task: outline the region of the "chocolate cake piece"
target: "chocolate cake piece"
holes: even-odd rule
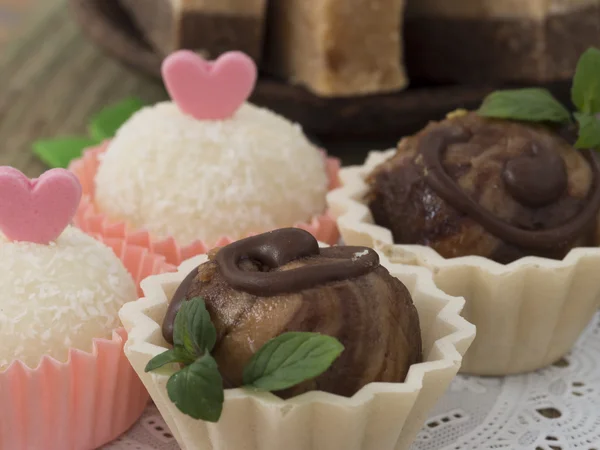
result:
[[[401,29],[404,0],[269,0],[267,34],[266,69],[295,83],[301,84],[320,96],[350,96],[399,90],[406,86],[407,81],[402,63]]]
[[[256,60],[260,60],[263,44],[264,18],[266,11],[266,0],[120,0],[148,41],[161,55],[165,56],[176,50],[183,48],[198,51],[208,58],[214,58],[224,52],[234,50],[243,51]]]
[[[456,82],[482,82],[495,81],[543,83],[570,79],[574,73],[578,58],[588,47],[600,45],[600,0],[407,0],[405,31],[406,55],[410,77],[429,81]]]

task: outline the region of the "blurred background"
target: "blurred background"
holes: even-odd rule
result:
[[[261,77],[252,101],[272,109],[303,125],[305,132],[348,164],[361,162],[369,149],[390,148],[402,137],[457,108],[476,108],[487,93],[501,87],[544,85],[566,103],[576,59],[590,45],[600,45],[600,5],[595,1],[580,15],[543,9],[553,2],[525,0],[508,10],[505,2],[486,0],[469,1],[415,0],[331,2],[338,5],[330,17],[316,14],[315,0],[268,3],[263,0],[233,1],[229,5],[239,4],[240,14],[259,22],[216,19],[197,10],[175,13],[174,3],[167,0],[0,0],[0,116],[1,164],[13,165],[33,176],[48,167],[30,152],[33,143],[40,139],[84,134],[90,117],[102,109],[132,96],[147,104],[168,98],[157,74],[163,55],[175,48],[191,48],[215,58],[219,52],[246,46],[261,68]],[[363,68],[374,69],[370,75],[360,75]],[[324,87],[321,77],[334,80]],[[326,30],[323,38],[313,30]]]

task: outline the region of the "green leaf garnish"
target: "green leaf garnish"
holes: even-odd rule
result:
[[[83,137],[66,137],[54,139],[34,141],[33,148],[33,152],[46,164],[51,168],[67,168],[71,161],[82,156],[83,151],[87,148],[98,144],[97,140]]]
[[[180,363],[186,366],[171,375],[167,383],[167,389],[169,397],[181,412],[193,418],[213,422],[218,422],[222,411],[224,399],[223,381],[216,362],[209,352],[215,346],[216,332],[202,298],[196,297],[184,303],[176,316],[174,326],[174,337],[175,347],[153,358],[146,366],[146,373],[170,363]],[[283,334],[269,341],[253,356],[243,372],[243,386],[265,391],[280,391],[316,377],[327,370],[344,349],[343,345],[335,338],[317,333],[301,332],[292,332]],[[194,360],[194,356],[199,348],[207,349]]]
[[[559,124],[571,123],[571,113],[553,97],[548,90],[537,88],[497,91],[485,98],[477,114],[485,117],[545,123],[549,122]],[[579,136],[574,148],[600,150],[600,50],[596,48],[591,48],[582,54],[578,62],[571,92],[572,100],[578,109],[574,114],[579,126]]]
[[[579,60],[573,82],[571,94],[573,103],[575,104],[579,111],[588,114],[596,114],[600,113],[600,50],[596,48],[591,48],[584,52]]]
[[[216,342],[216,331],[205,305],[204,299],[198,296],[183,303],[180,310],[175,318],[173,339],[175,347],[183,347],[188,353],[197,357],[202,355],[206,352],[212,351]]]
[[[169,397],[179,410],[193,418],[210,422],[217,422],[220,418],[223,409],[224,397],[223,381],[216,362],[212,356],[206,354],[193,363],[172,375],[167,382],[167,390]]]
[[[332,337],[315,333],[295,332],[289,332],[281,335],[267,342],[252,358],[244,370],[243,381],[245,386],[267,391],[276,391],[286,389],[302,382],[316,377],[325,372],[344,350],[343,345],[336,339]]]
[[[527,88],[523,89],[498,91],[491,94],[485,98],[477,114],[485,117],[503,119],[508,119],[532,122],[542,122],[565,123],[570,122],[571,118],[570,112],[559,102],[556,100],[548,90],[539,88]]]
[[[92,137],[100,141],[113,137],[121,126],[136,112],[141,109],[144,105],[138,98],[129,98],[114,105],[108,107],[96,114],[91,120],[89,127],[89,131]]]
[[[67,168],[72,160],[81,157],[82,153],[85,148],[97,145],[104,140],[113,137],[120,126],[131,117],[131,115],[143,107],[143,103],[138,98],[129,98],[115,105],[106,108],[99,113],[95,115],[88,126],[91,137],[66,137],[53,139],[41,140],[34,142],[33,147],[34,154],[40,158],[45,164],[51,168]]]
[[[180,363],[186,365],[192,364],[194,361],[194,355],[189,354],[186,350],[180,347],[176,347],[156,356],[149,361],[145,368],[145,372],[149,372],[155,370],[168,364],[175,363]]]
[[[600,120],[599,116],[582,113],[576,113],[575,116],[579,124],[579,136],[577,141],[574,146],[579,149],[600,149]]]

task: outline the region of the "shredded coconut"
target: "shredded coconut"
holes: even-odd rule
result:
[[[96,175],[96,202],[99,208],[111,218],[124,221],[137,228],[145,228],[158,237],[173,236],[184,246],[199,238],[210,244],[225,235],[238,239],[251,232],[260,232],[304,222],[324,211],[328,180],[323,156],[304,136],[300,127],[269,111],[249,104],[243,105],[232,118],[224,121],[198,121],[181,113],[174,104],[166,102],[139,111],[121,128],[109,146]]]
[[[44,245],[29,243],[11,243],[0,237],[0,343],[0,367],[5,367],[17,359],[34,369],[43,355],[48,355],[60,361],[65,361],[71,347],[86,351],[92,350],[92,338],[110,338],[112,331],[119,327],[118,311],[125,302],[136,299],[136,289],[132,278],[111,249],[74,228],[68,227],[54,244]]]

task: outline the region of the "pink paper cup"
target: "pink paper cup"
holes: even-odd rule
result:
[[[122,351],[128,335],[123,327],[113,331],[112,339],[95,339],[91,353],[74,349],[70,351],[66,362],[61,362],[49,357],[43,357],[37,368],[32,369],[19,361],[13,362],[4,372],[0,372],[0,450],[92,450],[112,441],[129,428],[138,420],[148,403],[149,395]],[[140,293],[139,283],[146,277],[174,270],[161,255],[156,255],[141,247],[128,245],[122,240],[107,238],[101,240],[115,251],[133,277]]]
[[[152,252],[164,256],[169,264],[178,265],[183,261],[197,255],[206,253],[211,248],[200,240],[189,245],[180,246],[173,237],[157,238],[144,229],[134,229],[125,222],[111,220],[98,208],[95,202],[95,176],[99,167],[101,154],[105,152],[109,142],[108,140],[99,146],[90,148],[84,152],[82,158],[72,161],[69,168],[79,179],[83,188],[83,196],[74,220],[74,224],[86,233],[105,238],[112,238],[121,239],[130,244],[147,248]],[[294,224],[294,227],[303,229],[314,235],[319,241],[332,245],[336,244],[339,240],[339,234],[335,218],[327,212],[314,217],[308,222]],[[329,189],[333,190],[339,186],[338,174],[340,169],[340,160],[328,157],[324,153],[330,184]],[[224,236],[213,246],[217,247],[231,243],[234,239]]]

